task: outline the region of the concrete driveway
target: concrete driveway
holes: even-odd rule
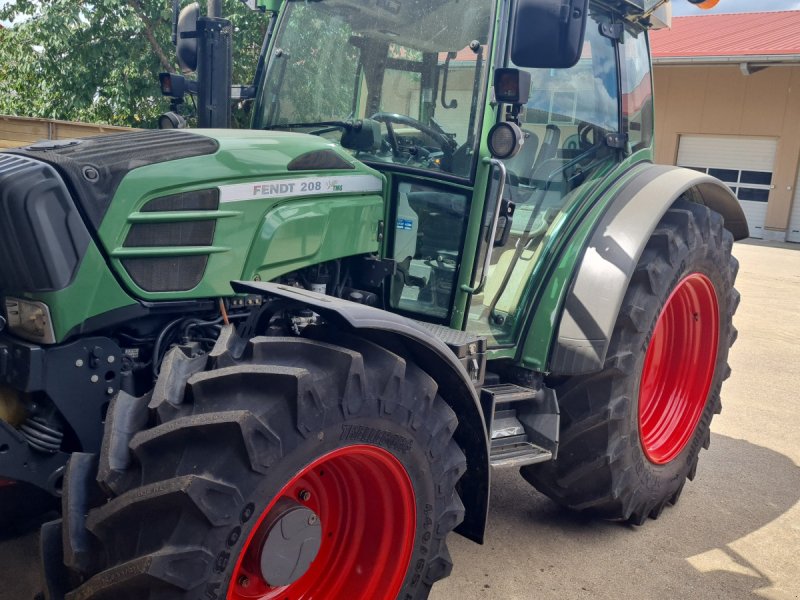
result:
[[[495,475],[487,543],[482,548],[457,537],[449,544],[455,565],[452,576],[434,589],[433,600],[624,599],[646,600],[767,598],[779,600],[800,599],[800,400],[800,245],[770,245],[746,241],[735,245],[734,252],[741,264],[737,285],[743,297],[734,322],[740,334],[729,358],[733,373],[722,389],[723,412],[714,421],[711,448],[702,454],[697,478],[686,486],[680,502],[640,528],[590,520],[560,509],[512,472]]]
[[[515,471],[495,474],[487,542],[483,548],[456,536],[449,544],[455,564],[453,575],[435,588],[432,600],[659,599],[800,599],[800,409],[800,245],[772,245],[745,241],[734,248],[742,266],[737,285],[743,296],[735,321],[741,335],[731,354],[732,375],[723,389],[723,413],[714,420],[711,449],[702,454],[697,480],[688,484],[678,505],[665,511],[659,520],[637,527],[589,520],[560,509],[525,483]],[[35,533],[0,541],[0,600],[29,600],[36,588]]]

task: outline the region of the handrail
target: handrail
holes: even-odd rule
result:
[[[501,160],[494,158],[485,158],[484,163],[489,164],[498,169],[500,173],[499,185],[498,186],[496,204],[491,225],[490,236],[488,240],[486,253],[483,263],[481,280],[478,286],[474,287],[462,285],[461,290],[471,294],[480,293],[484,286],[487,278],[486,273],[486,269],[491,259],[491,254],[494,247],[494,242],[497,230],[499,218],[499,214],[502,206],[502,200],[504,195],[507,175],[507,169],[505,165]]]

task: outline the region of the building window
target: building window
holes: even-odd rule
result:
[[[719,179],[727,184],[740,201],[759,202],[768,202],[772,181],[773,173],[764,171],[741,170],[699,167],[686,167],[707,174]]]

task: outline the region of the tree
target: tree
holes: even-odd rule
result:
[[[169,0],[94,0],[90,3],[73,0],[18,0],[0,9],[0,20],[16,21],[13,26],[0,30],[0,114],[8,114],[154,128],[156,116],[168,108],[168,101],[160,96],[158,73],[165,70],[178,71],[171,42],[171,8]],[[243,83],[251,82],[266,26],[266,16],[250,11],[237,0],[225,0],[224,13],[234,23],[234,80]]]

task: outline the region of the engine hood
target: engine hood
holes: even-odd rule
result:
[[[317,171],[361,171],[360,164],[337,145],[317,136],[275,131],[229,130],[164,130],[160,131],[136,131],[81,139],[49,140],[5,152],[26,156],[51,165],[57,170],[74,193],[75,200],[93,230],[98,230],[123,180],[136,170],[165,163],[206,156],[211,157],[216,165],[226,167],[225,179],[230,180],[238,174],[245,177],[269,177]],[[193,170],[191,176],[196,179],[208,172]]]
[[[336,144],[315,136],[278,132],[230,130],[137,131],[86,139],[48,141],[0,153],[0,190],[7,218],[0,228],[0,245],[7,255],[0,266],[0,295],[12,293],[48,305],[58,340],[111,311],[134,308],[138,301],[183,301],[233,295],[231,280],[270,280],[293,271],[335,259],[378,252],[385,218],[385,177],[352,157]]]
[[[269,280],[300,268],[343,257],[376,252],[379,248],[379,225],[383,221],[385,177],[352,157],[338,145],[318,136],[283,132],[243,130],[193,130],[194,144],[212,144],[215,152],[148,164],[130,170],[118,184],[97,232],[104,251],[125,287],[137,298],[152,300],[231,295],[231,279]]]
[[[7,150],[8,153],[22,155],[50,165],[56,169],[72,191],[76,202],[88,221],[88,225],[96,230],[99,226],[121,181],[131,171],[140,167],[172,160],[212,154],[219,148],[214,139],[180,130],[165,131],[136,131],[80,139],[46,140],[24,147]]]

